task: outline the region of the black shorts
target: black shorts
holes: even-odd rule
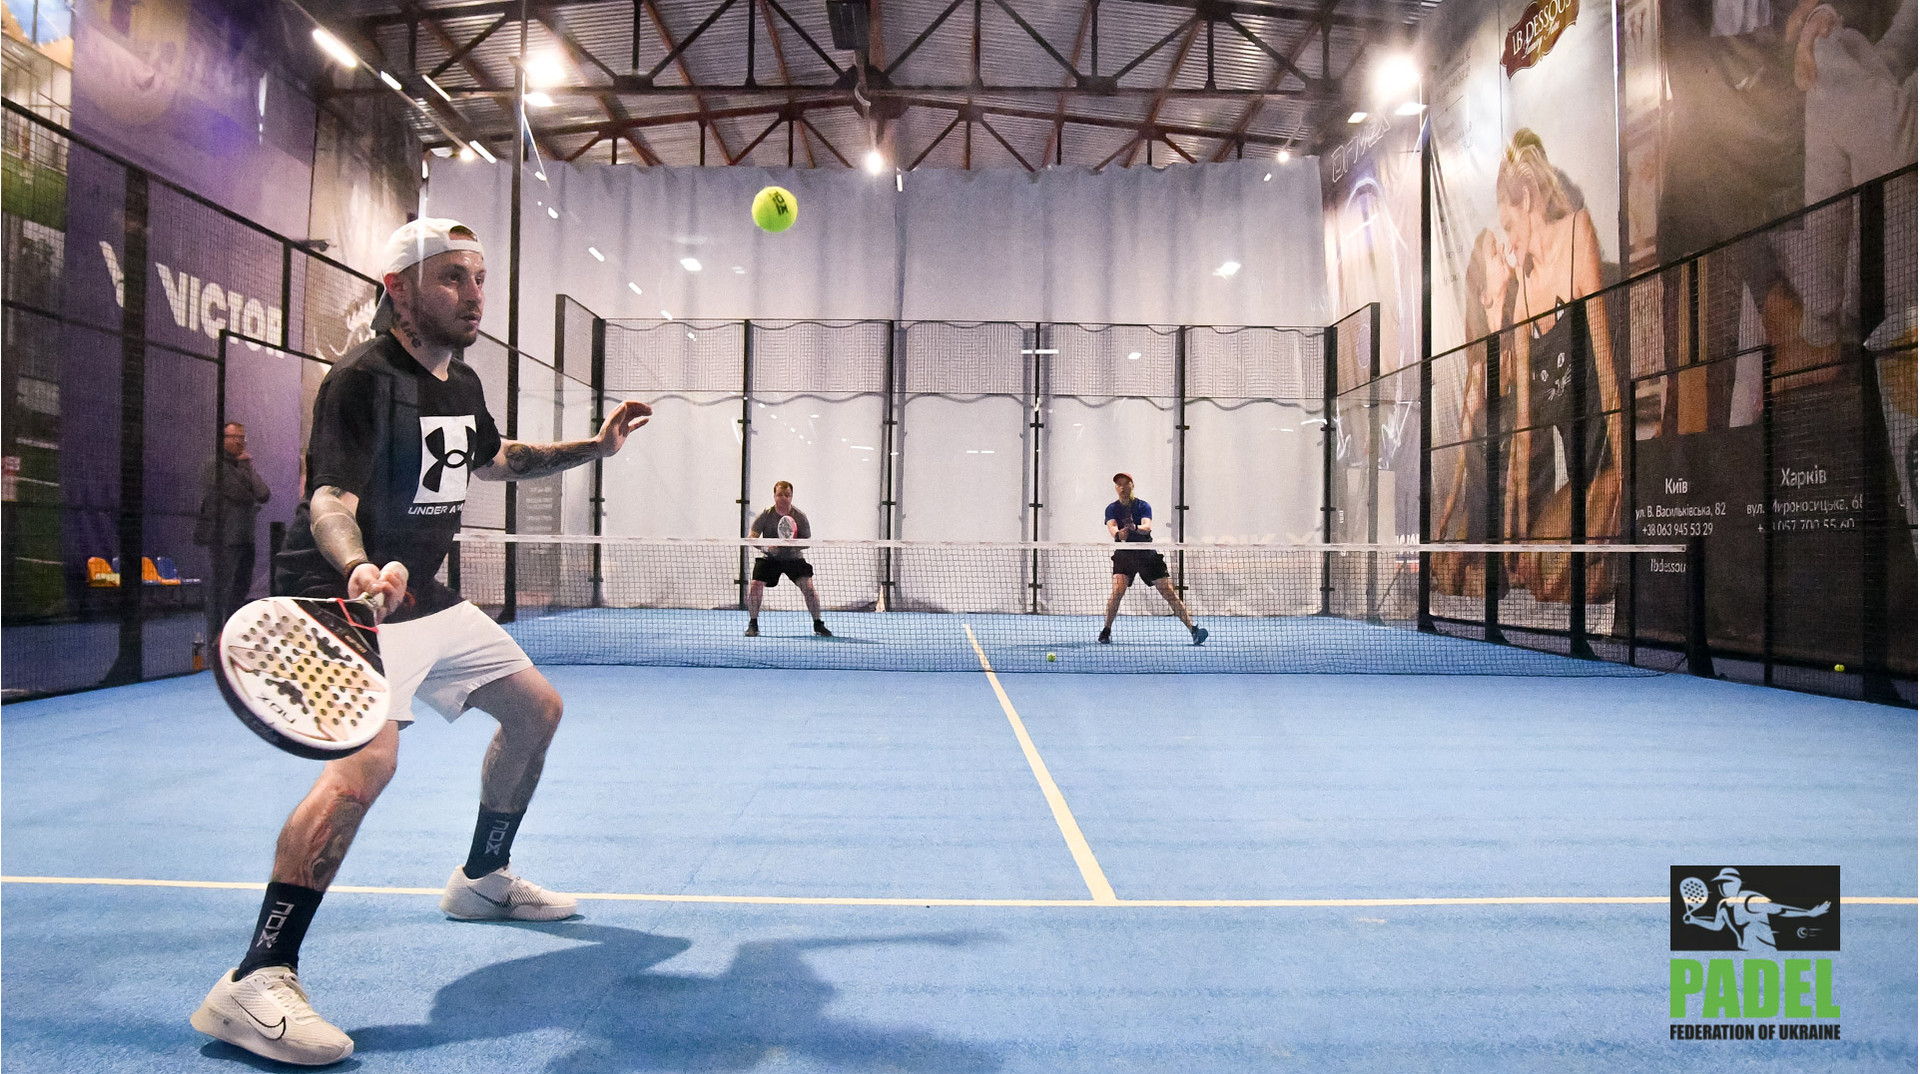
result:
[[[1114,552],[1112,556],[1112,570],[1115,575],[1127,576],[1128,585],[1132,584],[1135,575],[1150,585],[1169,576],[1170,572],[1161,554],[1151,549],[1128,549]]]
[[[796,582],[811,578],[814,572],[812,567],[803,558],[784,559],[764,556],[756,560],[752,570],[752,580],[761,583],[770,588],[775,587],[779,584],[782,574]]]

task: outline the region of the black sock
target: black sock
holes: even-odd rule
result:
[[[821,627],[825,625],[821,618],[815,617],[813,620],[813,624],[817,627]]]
[[[462,870],[468,879],[476,879],[507,865],[513,840],[524,813],[508,813],[491,811],[481,807],[469,856]]]
[[[264,966],[283,965],[297,970],[299,950],[307,930],[324,895],[324,891],[282,882],[269,882],[248,952],[232,975],[235,981]]]

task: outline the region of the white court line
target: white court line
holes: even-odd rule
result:
[[[621,893],[572,893],[577,899],[597,901],[771,905],[939,907],[1126,908],[1336,908],[1567,905],[1665,905],[1671,900],[1666,896],[1520,896],[1317,899],[1107,899],[882,898]],[[0,876],[0,884],[132,887],[264,891],[265,883],[83,877],[19,876]],[[440,896],[443,888],[334,885],[328,893],[423,896]],[[1920,906],[1920,897],[1846,896],[1839,900],[1846,905]]]
[[[963,628],[1008,719],[1073,857],[1096,904],[1111,905],[1119,901],[1057,786],[969,625],[963,622]]]

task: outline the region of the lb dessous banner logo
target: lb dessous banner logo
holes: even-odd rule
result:
[[[1840,870],[1838,866],[1672,866],[1670,881],[1670,950],[1678,952],[1728,952],[1725,956],[1670,958],[1670,1038],[1678,1040],[1840,1040],[1839,1014],[1832,957],[1790,957],[1797,953],[1838,952],[1841,941]]]

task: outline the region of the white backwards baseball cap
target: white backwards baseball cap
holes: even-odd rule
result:
[[[405,223],[393,233],[384,247],[382,276],[399,273],[441,253],[457,251],[471,251],[484,256],[484,248],[473,231],[464,224],[449,218],[421,218]],[[373,328],[379,332],[390,326],[393,318],[393,309],[390,296],[383,288],[373,319]]]

